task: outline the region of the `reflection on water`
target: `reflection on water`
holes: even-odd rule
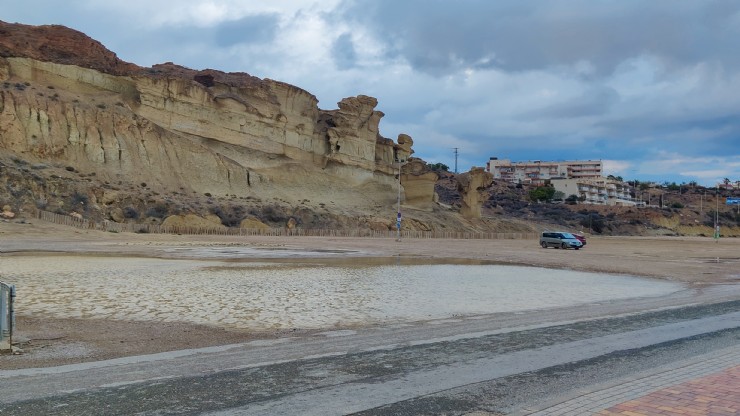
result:
[[[44,256],[3,258],[4,271],[13,273],[5,278],[18,289],[16,309],[20,315],[131,320],[182,321],[239,329],[314,328],[449,318],[457,316],[557,307],[627,298],[665,295],[683,288],[680,284],[641,278],[517,266],[441,264],[421,265],[361,265],[296,264],[267,261],[256,263],[238,263],[223,261],[87,257]]]

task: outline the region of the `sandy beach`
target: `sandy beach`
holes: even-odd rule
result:
[[[132,261],[146,268],[145,259],[176,259],[197,261],[238,259],[253,261],[264,259],[282,262],[326,262],[370,265],[387,263],[388,259],[405,264],[455,263],[460,264],[505,264],[637,276],[678,283],[697,290],[712,290],[717,300],[736,299],[736,291],[728,291],[723,298],[721,287],[735,287],[740,281],[740,239],[687,238],[591,237],[583,250],[541,249],[535,240],[404,240],[360,238],[264,237],[227,237],[112,233],[82,230],[35,221],[31,224],[0,222],[0,280],[14,284],[13,274],[19,258],[26,262],[34,258],[36,270],[58,271],[61,262],[49,261],[50,256],[64,255],[66,265],[79,262],[79,275],[95,280],[96,273],[105,277],[111,270],[96,270],[94,259],[117,257],[121,262]],[[183,322],[168,317],[166,321],[153,319],[129,320],[104,314],[61,319],[19,309],[17,313],[15,339],[24,341],[22,355],[0,356],[0,367],[8,369],[47,366],[241,342],[251,340],[306,334],[328,329],[308,326],[263,328],[258,330]],[[330,330],[340,330],[363,324],[353,321],[346,326],[332,325]]]

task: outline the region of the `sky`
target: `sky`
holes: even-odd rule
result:
[[[733,0],[454,0],[67,0],[0,0],[0,20],[28,24],[61,24],[86,33],[125,60],[145,67],[169,61],[194,69],[210,68],[284,81],[315,94],[322,109],[334,109],[345,96],[369,95],[379,99],[377,109],[386,114],[380,125],[381,135],[395,140],[400,132],[412,136],[416,156],[430,163],[444,163],[454,170],[456,148],[458,172],[485,165],[491,156],[514,161],[603,160],[605,172],[629,180],[690,183],[712,186],[726,178],[740,181],[740,2]]]

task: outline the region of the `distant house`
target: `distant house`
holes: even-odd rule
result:
[[[719,183],[717,186],[718,189],[731,190],[736,189],[740,189],[740,181],[738,181],[733,184],[732,182],[728,181],[729,182]]]
[[[554,178],[548,181],[556,191],[562,192],[566,198],[575,195],[581,203],[594,204],[620,206],[629,206],[642,205],[644,202],[635,200],[631,195],[631,187],[626,183],[602,177],[597,178],[585,178],[565,179]]]
[[[495,157],[491,157],[486,165],[486,170],[493,174],[494,179],[503,180],[509,182],[535,185],[540,186],[544,185],[546,181],[554,178],[573,179],[597,179],[602,177],[603,169],[602,161],[542,161],[512,162],[507,159],[499,159]]]

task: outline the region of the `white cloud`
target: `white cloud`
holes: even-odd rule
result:
[[[701,170],[681,172],[682,176],[690,177],[694,177],[698,179],[697,182],[703,183],[707,185],[715,184],[721,182],[721,178],[730,177],[731,170],[727,169],[710,169],[706,170]]]
[[[602,163],[604,175],[622,176],[624,179],[633,168],[633,164],[631,161],[621,160],[607,160],[602,160]]]
[[[740,155],[714,156],[689,156],[674,152],[661,152],[642,161],[639,165],[639,173],[667,180],[682,182],[696,181],[705,186],[712,186],[726,178],[733,180],[740,177]]]
[[[314,15],[332,11],[342,0],[286,0],[260,1],[224,0],[135,0],[103,2],[95,0],[88,0],[85,4],[86,9],[97,10],[105,10],[119,15],[123,18],[132,18],[134,22],[150,28],[156,28],[164,26],[183,26],[210,27],[226,21],[237,20],[246,16],[275,13],[284,16],[286,20],[299,13],[304,13]]]

